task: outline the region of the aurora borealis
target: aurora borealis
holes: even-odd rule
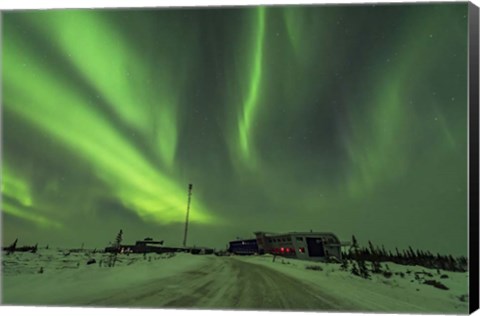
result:
[[[250,238],[253,231],[332,231],[345,241],[354,233],[361,242],[371,240],[388,248],[412,246],[437,252],[467,255],[467,3],[455,4],[257,7],[231,8],[50,10],[3,12],[2,73],[2,185],[3,243],[9,243],[18,237],[23,243],[45,243],[74,246],[104,247],[122,227],[127,242],[150,236],[178,246],[183,236],[188,184],[193,183],[189,244],[220,247],[238,236]]]

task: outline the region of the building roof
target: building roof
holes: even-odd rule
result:
[[[306,236],[304,235],[311,236],[323,236],[328,237],[326,236],[333,238],[336,242],[340,243],[340,241],[336,235],[330,232],[317,232],[312,231],[308,232],[293,232],[281,233],[261,232],[255,232],[256,236],[258,234],[262,234],[266,237],[271,237],[294,236]]]

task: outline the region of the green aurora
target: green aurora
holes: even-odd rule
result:
[[[252,238],[252,231],[332,231],[345,241],[355,234],[361,243],[371,240],[388,248],[412,246],[437,252],[467,255],[467,3],[452,4],[270,7],[106,10],[59,10],[3,12],[2,79],[2,125],[3,131],[2,186],[3,241],[6,245],[18,237],[20,242],[72,246],[103,247],[123,228],[127,242],[150,236],[172,245],[179,245],[183,236],[188,183],[194,183],[188,244],[221,247],[238,236]]]

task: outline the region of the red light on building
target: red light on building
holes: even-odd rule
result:
[[[290,248],[286,248],[286,252],[289,253],[290,252]]]
[[[280,249],[282,253],[285,251],[285,250],[282,246]]]
[[[306,252],[305,251],[305,250],[302,246],[300,249],[299,247],[299,252],[302,253]]]

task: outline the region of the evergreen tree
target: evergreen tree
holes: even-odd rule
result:
[[[381,273],[383,272],[381,268],[381,265],[379,261],[372,261],[372,273]]]
[[[120,230],[116,237],[113,245],[114,249],[108,258],[107,265],[109,267],[114,267],[117,260],[117,255],[120,251],[122,239],[123,232],[121,228]]]
[[[372,255],[370,252],[371,251],[367,248],[363,248],[362,251],[362,255],[361,257],[363,260],[370,259]]]
[[[417,248],[417,253],[416,251],[417,257],[419,257],[423,259],[424,257],[424,255],[422,251],[418,249]]]
[[[120,230],[116,237],[114,247],[115,245],[115,247],[119,252],[121,245],[123,232],[121,228]]]
[[[356,238],[353,234],[352,237],[352,243],[350,249],[351,251],[353,248],[354,253],[357,253],[359,248],[359,246]]]
[[[402,255],[397,247],[395,248],[396,252],[396,258],[395,258],[397,263],[401,261],[402,257]]]
[[[383,244],[382,247],[382,255],[385,259],[388,255],[387,252]]]
[[[369,271],[365,263],[365,261],[361,260],[362,261],[358,261],[360,276],[366,279],[367,279],[371,276],[370,275]]]
[[[377,256],[377,260],[385,260],[385,255],[382,250],[383,249],[381,249],[377,246],[375,250],[377,255],[375,256]]]
[[[370,254],[374,257],[378,256],[377,255],[377,254],[373,245],[371,241],[369,239],[368,244],[369,244]]]
[[[410,245],[409,248],[409,253],[410,253],[409,255],[412,262],[414,262],[416,260],[416,256],[414,251],[412,247]]]
[[[353,262],[352,265],[351,272],[353,275],[360,276],[360,273],[355,262]]]

